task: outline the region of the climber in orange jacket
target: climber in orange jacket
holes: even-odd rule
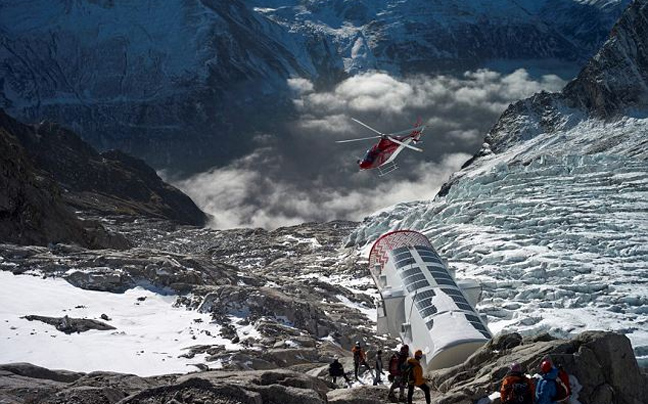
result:
[[[413,395],[415,386],[420,388],[424,392],[426,401],[427,404],[431,403],[430,389],[425,382],[423,375],[423,369],[420,363],[420,359],[422,358],[423,354],[421,350],[416,350],[414,358],[408,359],[408,366],[405,373],[407,374],[406,380],[408,380],[408,391],[407,400],[408,404],[412,404]]]

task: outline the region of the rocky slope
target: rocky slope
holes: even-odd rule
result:
[[[0,299],[1,305],[15,311],[0,324],[0,337],[25,348],[17,353],[2,352],[0,358],[19,357],[24,359],[0,367],[0,398],[9,403],[189,403],[206,402],[275,403],[387,403],[387,386],[364,386],[372,378],[367,374],[351,389],[335,389],[325,374],[332,355],[339,355],[347,371],[353,369],[349,348],[356,339],[366,343],[372,364],[376,347],[382,347],[384,363],[397,342],[376,334],[373,300],[377,293],[371,283],[364,258],[341,246],[357,224],[348,222],[314,223],[269,231],[249,229],[219,231],[185,226],[162,220],[113,217],[103,222],[110,229],[126,235],[135,248],[125,251],[94,251],[60,244],[56,249],[0,245],[0,269],[13,272],[16,280],[3,277],[4,292]],[[555,340],[547,335],[524,339],[518,334],[500,335],[458,367],[429,374],[435,402],[449,404],[483,402],[496,391],[510,361],[522,362],[532,373],[545,356],[549,356],[575,376],[579,403],[639,404],[646,393],[646,376],[638,367],[628,337],[613,333],[585,333],[570,340]],[[63,287],[52,291],[63,304],[47,308],[33,304],[27,296],[17,305],[12,299],[23,292],[8,290],[32,275],[39,275],[30,285],[61,277],[80,289],[94,291],[89,300],[70,300]],[[182,363],[182,372],[196,368],[201,372],[182,375],[177,373],[145,377],[99,370],[125,363],[133,370],[159,360]],[[179,328],[168,308],[151,306],[154,293],[145,294],[142,288],[168,295],[176,310],[187,311],[188,322]],[[115,293],[126,294],[133,289],[140,289],[130,296],[139,296],[130,306],[135,315],[129,317],[117,307]],[[163,316],[163,326],[147,329],[138,320],[152,309]],[[46,346],[48,352],[30,356],[35,344]],[[49,301],[41,289],[31,288],[41,302]],[[25,359],[45,364],[54,370],[23,363]],[[72,339],[63,339],[66,332],[81,332]],[[91,368],[82,368],[86,363],[102,363]],[[99,327],[99,331],[85,331],[88,326]],[[107,324],[116,330],[101,331]],[[415,401],[423,402],[419,391]],[[92,350],[99,342],[102,350]],[[72,324],[83,328],[72,331]]]
[[[21,298],[21,304],[3,300],[24,292],[5,289],[17,283],[3,277],[2,307],[17,308],[0,326],[0,338],[26,348],[16,354],[48,364],[54,370],[14,361],[0,367],[0,398],[9,403],[187,403],[208,402],[274,403],[386,403],[387,386],[368,387],[358,383],[351,389],[334,389],[325,371],[333,355],[340,355],[347,371],[353,368],[349,348],[354,340],[363,340],[370,351],[370,363],[377,346],[383,347],[385,363],[396,342],[375,334],[373,299],[375,294],[364,259],[341,245],[358,224],[349,222],[315,223],[268,231],[253,229],[218,231],[178,225],[168,221],[114,217],[104,221],[107,227],[126,235],[136,247],[126,251],[92,251],[60,244],[56,249],[0,245],[0,268],[15,273],[14,278],[41,278],[62,277],[79,289],[95,291],[88,303],[68,299],[63,287],[53,291],[68,317],[67,324],[97,325],[99,319],[117,330],[84,332],[67,341],[62,337],[69,328],[55,329],[63,324],[59,307],[35,309],[28,296]],[[549,356],[575,376],[579,403],[639,404],[646,393],[646,376],[638,367],[628,337],[613,333],[585,333],[570,340],[555,340],[547,335],[525,338],[517,334],[500,335],[458,367],[429,374],[436,403],[474,403],[495,392],[511,361],[522,362],[532,373],[545,356]],[[169,295],[177,308],[184,308],[192,322],[178,329],[168,308],[158,307],[165,326],[147,330],[136,322],[153,306],[147,306],[153,297],[140,289],[130,307],[137,315],[125,319],[110,295],[142,287]],[[94,363],[97,356],[106,369],[121,363],[147,365],[153,361],[184,361],[183,370],[198,368],[199,373],[146,376],[100,371],[101,366],[80,370],[79,363]],[[56,355],[42,354],[29,357],[33,344],[43,345]],[[103,347],[97,353],[86,347],[91,340]],[[40,289],[32,288],[41,301],[48,301]],[[53,325],[30,323],[27,318],[40,319]],[[81,348],[83,353],[70,354],[69,346]],[[14,354],[2,351],[2,359]],[[138,342],[129,347],[129,337]],[[415,401],[423,402],[419,391]],[[176,336],[163,344],[169,334]],[[372,381],[367,374],[362,383]]]
[[[388,403],[386,386],[338,390],[324,377],[312,377],[293,368],[256,371],[206,371],[184,375],[169,375],[144,378],[131,375],[104,372],[82,373],[47,369],[24,363],[0,365],[0,398],[5,403],[57,404],[73,402],[79,404],[143,404],[236,403],[245,404],[304,403],[371,404]],[[532,374],[544,357],[549,357],[557,364],[561,364],[570,375],[574,397],[579,403],[641,404],[648,393],[648,376],[639,369],[631,354],[630,346],[626,337],[611,333],[585,333],[572,340],[555,340],[545,337],[526,341],[516,334],[502,335],[477,352],[463,364],[431,375],[434,402],[440,404],[491,402],[487,397],[497,390],[511,362],[519,362]],[[414,402],[425,402],[417,391]]]
[[[0,185],[0,240],[11,243],[45,245],[52,242],[62,242],[73,243],[92,248],[125,248],[129,245],[123,237],[108,233],[97,221],[80,221],[65,204],[60,187],[45,173],[35,167],[27,152],[17,137],[27,133],[27,128],[10,119],[0,110]]]
[[[46,122],[32,126],[21,124],[0,110],[0,126],[7,134],[11,134],[18,140],[25,155],[34,167],[59,184],[63,189],[61,196],[64,201],[77,209],[92,210],[109,214],[120,214],[143,215],[166,218],[182,223],[201,226],[206,223],[207,217],[185,194],[161,180],[153,169],[140,160],[129,156],[119,151],[97,152],[74,133],[58,125]]]
[[[575,80],[568,84],[563,92],[569,106],[584,109],[596,117],[608,119],[635,112],[648,110],[648,51],[646,47],[648,43],[648,4],[644,1],[635,1],[624,13],[613,29],[611,35],[603,47],[587,64]]]
[[[190,364],[202,359],[206,366],[263,369],[300,363],[304,357],[315,362],[324,355],[341,352],[339,346],[348,348],[357,340],[365,341],[373,352],[378,345],[393,346],[396,342],[374,334],[375,320],[373,301],[375,293],[366,268],[354,254],[338,250],[342,240],[356,225],[352,222],[335,222],[324,224],[310,224],[268,231],[257,229],[219,231],[177,225],[171,222],[142,219],[134,220],[125,217],[102,221],[108,228],[125,235],[135,247],[125,251],[93,251],[62,245],[52,249],[5,244],[0,246],[0,268],[21,276],[36,273],[48,277],[62,277],[70,284],[86,290],[116,293],[123,293],[138,287],[165,294],[178,295],[174,305],[205,314],[212,321],[191,326],[203,336],[183,353]],[[42,313],[29,311],[21,314],[61,317],[61,311]],[[80,318],[84,308],[64,312],[72,318]],[[115,319],[120,314],[107,312],[106,316]],[[14,326],[26,325],[18,317]],[[24,343],[36,340],[28,337]]]
[[[7,0],[0,2],[0,106],[22,119],[34,123],[44,118],[71,127],[99,150],[116,148],[147,160],[156,168],[169,167],[196,172],[231,160],[250,150],[254,135],[280,132],[281,122],[294,115],[287,79],[302,76],[326,88],[344,77],[374,69],[407,73],[460,72],[502,60],[515,66],[528,67],[525,59],[534,59],[544,63],[582,61],[594,52],[628,1],[592,1],[570,0],[522,1],[504,0],[490,4],[474,1],[378,1],[336,0],[308,2],[289,0],[222,1],[216,0],[189,1],[185,0],[137,2],[39,0],[17,3]]]

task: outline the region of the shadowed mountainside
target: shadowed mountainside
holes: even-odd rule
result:
[[[26,156],[34,167],[46,173],[65,190],[61,195],[64,201],[76,208],[96,211],[109,214],[142,215],[151,217],[166,218],[182,224],[201,226],[206,223],[207,217],[193,202],[188,196],[163,181],[152,168],[142,161],[119,151],[108,151],[100,154],[73,132],[55,124],[47,122],[32,126],[22,124],[0,110],[0,127],[5,128],[5,133],[11,133],[19,141]]]
[[[27,153],[16,136],[24,135],[28,128],[9,118],[0,111],[0,191],[0,240],[13,243],[45,245],[51,242],[61,242],[76,243],[89,248],[126,248],[130,245],[125,238],[108,233],[100,224],[90,221],[81,221],[65,206],[60,187],[50,178],[34,166]]]

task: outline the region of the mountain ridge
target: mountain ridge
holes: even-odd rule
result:
[[[27,128],[7,116],[0,109],[0,148],[2,149],[0,161],[0,180],[2,192],[0,196],[0,241],[12,243],[44,245],[57,242],[73,242],[89,248],[111,248],[124,249],[130,247],[128,241],[120,235],[109,233],[99,222],[79,220],[66,205],[62,197],[62,192],[57,183],[33,164],[28,154],[16,135],[20,136]]]
[[[514,146],[544,133],[555,133],[569,130],[588,119],[601,120],[609,123],[637,113],[639,117],[648,112],[648,44],[647,3],[640,0],[632,3],[614,27],[609,38],[598,52],[585,66],[574,80],[570,81],[560,93],[538,93],[527,99],[513,103],[504,112],[486,136],[484,148],[462,167],[467,168],[483,157],[504,152]],[[443,188],[441,195],[445,194],[454,180],[451,179]],[[606,150],[605,141],[599,147],[592,146],[594,150],[601,151]],[[607,146],[614,146],[613,142]]]
[[[253,135],[281,129],[280,121],[295,115],[288,78],[303,77],[326,89],[346,78],[375,69],[405,74],[446,72],[481,67],[489,59],[534,58],[576,60],[588,58],[628,1],[588,2],[561,0],[523,3],[527,10],[510,0],[499,2],[506,7],[481,6],[476,2],[377,2],[334,0],[315,3],[288,1],[221,2],[213,0],[136,3],[36,1],[18,7],[5,0],[0,25],[0,106],[24,121],[35,122],[45,118],[72,128],[99,150],[117,148],[144,159],[157,168],[168,167],[185,172],[201,171],[242,156],[251,146]],[[588,43],[579,42],[578,37],[590,38]]]
[[[153,169],[140,160],[117,151],[98,153],[74,133],[55,124],[44,122],[35,126],[25,125],[12,118],[0,109],[0,127],[6,152],[2,165],[7,183],[3,196],[9,200],[3,210],[3,216],[8,219],[7,228],[21,227],[30,222],[29,215],[15,213],[16,209],[27,209],[36,217],[40,217],[36,226],[30,230],[35,234],[25,239],[15,237],[23,231],[3,232],[2,241],[33,242],[40,244],[76,241],[84,245],[126,248],[126,240],[117,236],[109,236],[99,224],[96,229],[97,241],[84,241],[87,236],[75,235],[75,228],[83,228],[83,223],[70,211],[71,207],[87,211],[126,215],[144,215],[167,218],[182,223],[201,226],[206,223],[207,217],[185,194],[162,181]],[[48,203],[34,202],[44,198],[48,199]]]

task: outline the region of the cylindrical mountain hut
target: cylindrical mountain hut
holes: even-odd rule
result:
[[[460,364],[492,337],[488,329],[451,274],[447,266],[434,249],[425,235],[414,231],[394,231],[381,236],[374,244],[370,252],[369,261],[371,272],[382,298],[378,308],[378,333],[386,333],[400,339],[412,349],[421,349],[424,353],[422,364],[425,369],[430,370],[448,367]]]

